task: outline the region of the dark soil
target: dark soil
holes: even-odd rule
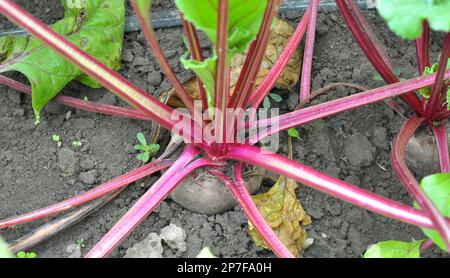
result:
[[[150,135],[150,123],[97,115],[51,104],[46,107],[39,125],[35,126],[30,98],[0,86],[0,182],[0,219],[20,214],[58,202],[85,191],[139,166],[133,146],[136,142],[135,135],[140,131]],[[302,139],[294,141],[295,159],[375,193],[409,204],[411,200],[391,170],[389,156],[391,144],[403,120],[382,103],[341,114],[299,128]],[[314,244],[304,252],[304,257],[360,257],[369,244],[392,239],[408,241],[425,237],[418,228],[371,213],[301,185],[298,195],[313,221],[307,228],[310,237],[314,238]],[[186,232],[187,251],[179,254],[164,245],[164,257],[194,257],[204,246],[209,246],[215,255],[222,257],[273,257],[272,253],[255,246],[247,233],[247,220],[239,208],[219,215],[207,216],[191,213],[167,199],[112,253],[112,257],[122,257],[127,249],[146,238],[149,233],[157,232],[171,223],[181,226]],[[333,82],[351,82],[373,87],[383,84],[372,80],[374,71],[349,33],[337,12],[326,12],[319,15],[316,47],[314,57],[313,88],[316,89]],[[70,255],[66,248],[83,238],[82,254],[86,253],[155,181],[158,177],[151,177],[129,187],[114,201],[76,225],[33,249],[41,257],[66,257]],[[142,32],[126,34],[121,73],[142,88],[156,94],[169,85],[146,45]],[[368,19],[393,57],[407,77],[415,74],[415,46],[391,35],[375,12],[367,12]],[[156,32],[174,70],[181,76],[186,75],[179,62],[179,56],[185,52],[181,28],[170,28]],[[58,0],[37,1],[16,1],[48,24],[63,16]],[[93,90],[78,84],[71,84],[62,93],[118,105],[124,104],[105,89]],[[1,231],[1,235],[8,240],[18,238],[47,221],[47,219]],[[290,110],[296,105],[297,93],[283,92],[282,112]],[[316,103],[355,93],[352,89],[338,89],[314,101]],[[294,25],[302,15],[296,13],[287,13],[282,16]],[[159,11],[171,6],[170,1],[154,1]],[[425,257],[444,256],[436,247],[425,253]],[[60,148],[51,138],[54,133],[60,135],[63,143]],[[14,27],[1,17],[0,30]],[[281,153],[287,154],[286,136],[283,132]],[[82,148],[72,147],[72,141],[82,141]],[[271,181],[265,180],[262,190],[267,190]],[[437,52],[440,45],[432,44],[432,51]],[[440,41],[441,37],[435,36],[433,41]],[[207,48],[208,42],[202,44]]]

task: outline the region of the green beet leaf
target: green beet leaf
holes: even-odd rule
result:
[[[94,88],[101,87],[99,83],[85,74],[78,68],[50,48],[42,44],[38,39],[21,36],[7,36],[0,39],[0,72],[16,71],[25,75],[31,84],[32,90],[32,105],[38,121],[39,114],[43,107],[63,89],[69,82],[76,80]],[[88,0],[80,2],[82,6],[68,5],[69,1],[62,0],[61,2],[65,10],[65,17],[50,26],[54,31],[62,35],[71,42],[99,60],[113,70],[118,70],[120,66],[125,20],[125,0]]]
[[[388,24],[389,28],[400,37],[407,39],[415,39],[421,36],[423,30],[422,23],[425,19],[428,21],[431,29],[437,31],[450,32],[450,0],[377,0],[377,9],[380,14]]]
[[[439,211],[446,217],[450,217],[450,173],[437,173],[423,178],[420,184],[421,188],[434,204]],[[447,251],[447,247],[437,231],[429,229],[422,228],[422,230],[425,234],[428,237],[438,246],[445,251]],[[414,208],[420,208],[418,204],[414,201]]]
[[[238,0],[231,0],[227,2],[229,6],[228,27],[228,39],[227,60],[229,63],[236,54],[247,51],[249,45],[256,37],[259,31],[267,3],[267,0],[248,0],[244,1]],[[196,1],[176,0],[175,2],[178,8],[186,20],[193,23],[196,28],[204,32],[214,45],[217,40],[218,6],[218,0],[202,1]],[[186,69],[191,69],[199,76],[203,83],[207,93],[208,107],[213,107],[214,99],[214,88],[215,72],[217,57],[214,52],[211,57],[202,61],[189,60],[188,55],[181,57],[181,62]]]
[[[410,242],[392,241],[385,241],[374,244],[369,247],[365,253],[363,257],[366,258],[420,258],[420,246],[424,240]]]

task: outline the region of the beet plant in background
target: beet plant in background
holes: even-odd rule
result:
[[[31,88],[1,75],[0,82],[18,90],[32,95],[37,116],[44,103],[52,98],[57,102],[81,109],[116,116],[156,121],[165,128],[174,131],[184,140],[184,152],[175,160],[167,159],[165,153],[151,162],[89,191],[57,204],[19,216],[0,221],[0,228],[5,228],[56,214],[110,194],[161,169],[167,169],[160,178],[92,249],[86,257],[105,257],[181,182],[195,170],[204,168],[224,182],[235,196],[251,223],[269,248],[281,257],[293,257],[293,253],[281,235],[273,230],[248,193],[242,173],[245,166],[253,164],[379,214],[421,227],[431,240],[414,242],[412,247],[405,243],[381,243],[370,248],[365,257],[418,255],[417,248],[424,250],[434,243],[446,250],[450,243],[449,173],[450,163],[445,122],[450,115],[447,109],[447,90],[450,73],[446,68],[450,50],[450,27],[449,0],[434,1],[420,0],[378,1],[380,12],[394,31],[405,38],[416,40],[419,76],[400,82],[393,72],[393,65],[367,24],[355,1],[351,0],[336,2],[350,30],[371,63],[388,85],[266,119],[257,119],[254,110],[245,124],[228,116],[229,111],[239,111],[238,116],[250,108],[258,108],[267,96],[305,34],[306,39],[299,95],[301,103],[306,103],[315,95],[311,93],[311,73],[315,30],[319,1],[312,0],[291,39],[263,82],[256,89],[254,85],[267,45],[272,21],[277,15],[281,0],[249,0],[175,1],[183,17],[189,53],[181,58],[183,65],[196,73],[202,100],[200,107],[195,104],[169,66],[154,34],[150,18],[151,0],[130,0],[153,54],[188,112],[176,110],[160,102],[116,73],[116,64],[89,49],[90,39],[83,26],[100,19],[103,12],[96,15],[94,8],[124,10],[124,1],[93,0],[85,1],[87,7],[70,9],[72,27],[80,26],[67,33],[55,27],[47,27],[10,0],[0,0],[0,12],[34,36],[32,47],[39,44],[39,51],[55,50],[60,56],[52,57],[76,66],[70,66],[71,76],[88,85],[102,85],[135,108],[127,108],[105,105],[66,96],[55,96],[64,82],[43,98],[38,92],[43,79],[34,79],[26,70],[5,66],[5,70],[20,70],[31,80]],[[410,107],[413,113],[399,133],[392,150],[392,163],[395,171],[416,202],[413,207],[385,198],[323,173],[261,147],[258,142],[282,131],[348,110],[388,99],[388,104],[398,111],[399,107],[392,97],[398,97]],[[408,141],[421,124],[431,127],[435,135],[443,174],[438,174],[424,179],[420,186],[405,164],[404,155]],[[446,32],[438,67],[424,75],[426,67],[431,68],[429,53],[429,34],[431,30]],[[235,54],[248,52],[235,89],[231,92],[229,80],[230,61]],[[215,46],[211,57],[204,57],[197,37],[197,31],[203,31]],[[239,131],[256,126],[263,129],[257,133],[249,132],[242,142],[238,140]],[[114,37],[124,30],[118,27],[99,32],[109,38]],[[392,255],[390,251],[400,245],[410,253]],[[428,97],[421,95],[418,91],[425,88],[431,89]],[[21,51],[17,57],[9,52],[13,61],[30,52]],[[99,42],[102,47],[116,47]]]

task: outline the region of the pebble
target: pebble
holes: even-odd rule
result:
[[[163,250],[161,239],[156,233],[150,233],[146,239],[130,248],[126,250],[125,258],[162,258]]]
[[[71,149],[65,148],[63,148],[58,151],[58,155],[59,167],[65,175],[74,175],[78,171],[79,165],[79,160],[75,153]]]
[[[98,174],[97,170],[90,170],[92,171],[83,172],[79,174],[79,177],[80,181],[87,185],[91,185],[97,182]]]
[[[153,72],[149,72],[147,80],[150,85],[155,86],[159,85],[161,82],[161,74],[157,71],[151,71]]]
[[[309,208],[307,208],[307,213],[314,219],[319,219],[323,218],[324,214],[321,208],[317,206],[313,206]]]
[[[374,148],[370,141],[362,134],[358,133],[352,135],[346,143],[344,147],[344,151],[346,155],[347,160],[354,166],[370,166],[374,161]]]
[[[134,56],[131,50],[127,48],[127,49],[124,50],[123,55],[123,60],[126,62],[132,62],[134,58]]]
[[[84,170],[92,170],[95,166],[95,161],[94,161],[88,157],[84,159],[80,162],[80,167]]]
[[[187,248],[186,239],[186,234],[184,230],[180,227],[172,223],[170,225],[163,228],[160,232],[160,236],[163,241],[172,249],[177,250],[183,252],[185,252]]]

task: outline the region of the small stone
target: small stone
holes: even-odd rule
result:
[[[132,62],[134,57],[134,56],[131,50],[127,48],[126,48],[123,53],[123,61],[128,62]]]
[[[350,248],[353,252],[354,255],[359,256],[363,253],[365,249],[364,244],[362,240],[360,232],[359,232],[355,229],[351,227],[348,232],[348,239],[350,242]]]
[[[176,55],[177,51],[175,50],[168,50],[164,52],[165,56],[168,58],[170,58]]]
[[[58,151],[58,156],[59,166],[65,175],[74,175],[78,170],[79,164],[79,160],[75,153],[71,150],[67,148],[63,148]]]
[[[98,176],[98,172],[95,170],[90,170],[92,171],[84,172],[80,173],[79,177],[80,181],[87,185],[91,185],[95,183],[96,183]]]
[[[69,110],[66,114],[65,117],[66,120],[69,120],[70,119],[72,115],[72,111]]]
[[[149,72],[147,80],[150,85],[156,86],[160,84],[162,79],[161,78],[161,74],[157,71],[151,71],[153,72]]]
[[[149,64],[149,60],[147,58],[140,56],[138,56],[134,58],[133,65],[136,66],[140,66],[147,65]]]
[[[340,204],[336,202],[337,203],[335,203],[328,208],[329,211],[331,215],[336,216],[337,216],[341,215],[342,211],[341,205]]]
[[[166,202],[162,202],[160,206],[159,206],[160,208],[159,213],[159,217],[162,219],[171,219],[173,215],[173,211],[171,209],[167,204]]]
[[[186,234],[184,230],[180,227],[172,223],[170,225],[165,227],[161,229],[160,236],[163,241],[172,249],[182,251],[180,252],[185,252],[187,248],[187,245],[185,240],[186,238]]]
[[[150,233],[146,239],[130,248],[126,251],[125,258],[162,258],[163,251],[163,247],[161,242],[161,238],[155,233]]]
[[[95,161],[94,161],[88,157],[84,159],[80,162],[80,167],[84,170],[92,170],[95,166]]]
[[[354,166],[370,166],[374,161],[374,156],[373,154],[375,150],[373,146],[367,138],[367,137],[362,134],[353,134],[346,143],[344,147],[344,151],[349,162]]]
[[[314,219],[319,219],[323,218],[324,214],[321,208],[317,206],[313,206],[307,209],[307,213]]]
[[[390,146],[389,142],[387,139],[387,129],[384,127],[376,127],[373,132],[373,141],[376,147],[382,148],[383,149],[388,150]]]

